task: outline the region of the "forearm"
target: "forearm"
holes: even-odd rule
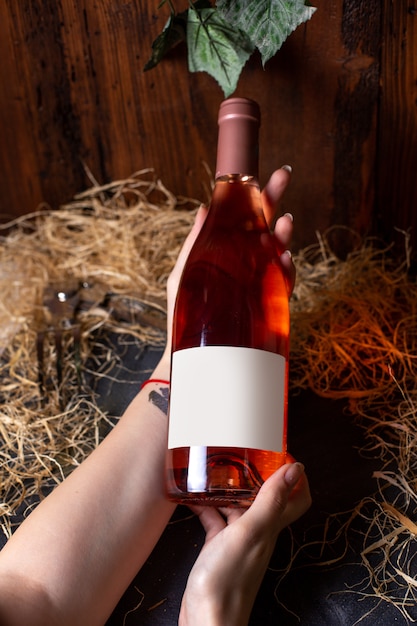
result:
[[[43,501],[21,526],[0,554],[0,617],[10,611],[10,617],[0,622],[7,624],[36,624],[43,610],[49,612],[47,624],[103,624],[125,589],[146,559],[157,541],[175,507],[165,499],[163,480],[167,425],[166,414],[150,399],[159,386],[148,385],[137,395],[117,425],[92,455]],[[18,606],[14,591],[18,579],[34,592],[25,599],[25,593],[19,595]],[[169,366],[164,358],[153,375],[159,378],[169,378]],[[32,609],[28,615],[17,615],[16,610],[25,611],[25,601],[28,609],[32,603],[41,602],[38,613]]]

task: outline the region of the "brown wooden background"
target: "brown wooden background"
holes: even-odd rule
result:
[[[223,95],[216,82],[206,74],[189,74],[184,47],[150,73],[141,71],[149,56],[151,44],[165,22],[167,12],[157,10],[158,0],[2,0],[0,7],[0,220],[34,211],[42,201],[56,208],[90,185],[83,162],[102,184],[150,166],[174,193],[206,200],[208,179],[203,163],[214,169],[217,109]],[[244,69],[236,94],[256,98],[262,106],[261,181],[276,167],[289,162],[294,168],[293,182],[282,209],[294,212],[297,226],[295,248],[314,242],[316,229],[322,231],[332,224],[343,224],[363,232],[379,232],[392,242],[397,228],[411,231],[414,248],[416,243],[417,91],[417,1],[407,0],[316,0],[317,13],[291,36],[276,57],[262,70],[259,58],[253,58]]]

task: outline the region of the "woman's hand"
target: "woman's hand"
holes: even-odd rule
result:
[[[251,507],[247,510],[237,509],[218,509],[207,507],[193,507],[206,531],[206,539],[205,544],[191,571],[182,602],[179,622],[180,626],[194,626],[198,615],[198,626],[244,626],[248,622],[253,603],[272,554],[279,531],[300,517],[309,507],[311,503],[310,493],[303,466],[297,462],[283,466],[264,483]]]

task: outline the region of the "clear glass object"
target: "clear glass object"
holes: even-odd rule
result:
[[[219,114],[219,131],[216,179],[207,218],[188,258],[180,282],[174,314],[167,470],[167,496],[176,502],[230,506],[249,506],[263,482],[281,465],[286,462],[288,352],[289,336],[289,309],[287,285],[282,270],[276,240],[265,221],[257,176],[258,156],[259,107],[252,101],[235,97],[222,103]]]

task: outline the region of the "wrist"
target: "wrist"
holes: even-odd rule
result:
[[[223,611],[220,609],[217,601],[211,602],[204,602],[193,608],[187,608],[186,603],[183,598],[183,601],[179,617],[178,626],[195,626],[196,622],[196,615],[199,615],[198,626],[225,626],[226,623],[229,626],[247,626],[249,618],[239,614],[235,615],[231,615],[230,611]]]
[[[178,626],[196,626],[196,615],[199,615],[198,626],[244,626],[248,624],[254,598],[249,599],[242,594],[242,590],[239,588],[227,591],[227,585],[222,585],[220,589],[215,582],[214,586],[206,571],[195,577],[192,570],[190,574],[182,600]]]
[[[223,626],[229,622],[227,620],[223,621],[219,615],[219,611],[217,606],[211,602],[204,601],[204,610],[200,610],[202,605],[194,606],[189,607],[185,596],[183,598],[179,617],[178,626],[195,626],[197,613],[199,616],[199,626]]]

